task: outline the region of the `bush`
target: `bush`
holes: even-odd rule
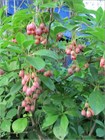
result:
[[[68,139],[90,139],[105,138],[105,65],[105,34],[104,36],[105,28],[105,12],[100,7],[97,11],[85,9],[82,1],[74,0],[76,1],[68,0],[61,1],[56,3],[49,0],[44,2],[40,1],[33,3],[39,7],[31,9],[31,8],[18,11],[12,16],[8,17],[4,16],[4,8],[0,9],[0,57],[0,135],[1,139],[61,139],[59,140]],[[70,18],[66,18],[62,19],[59,14],[54,12],[54,7],[62,7],[63,1],[73,13]],[[68,30],[68,31],[72,32],[72,39],[67,41],[62,33]],[[69,65],[65,67],[65,59],[67,56],[71,56],[72,61]],[[86,25],[86,29],[81,28],[82,24]]]

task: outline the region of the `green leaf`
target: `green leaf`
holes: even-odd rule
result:
[[[53,130],[54,135],[60,140],[64,140],[64,139],[68,133],[68,124],[69,122],[66,116],[67,115],[63,115],[61,118],[60,122],[58,124],[58,122],[54,125]]]
[[[103,12],[103,15],[101,15],[101,19],[99,20],[99,24],[104,27],[105,25],[105,21],[104,23],[105,19],[105,9]]]
[[[91,64],[89,65],[91,76],[92,74],[92,78],[96,81],[98,80],[98,70],[94,67],[95,66]]]
[[[77,27],[78,29],[78,25],[65,24],[64,23],[64,28],[65,26],[66,30],[73,31],[71,30],[76,30]]]
[[[2,95],[4,91],[4,88],[0,88],[0,95]]]
[[[11,89],[10,88],[10,93],[8,94],[15,94],[16,93],[22,88],[21,81],[17,81],[16,84],[15,83]]]
[[[0,35],[1,34],[8,29],[11,29],[12,28],[10,24],[4,24],[1,29],[0,31]]]
[[[7,23],[11,22],[12,18],[12,16],[8,16],[8,17],[3,18],[3,20],[2,24],[4,25],[5,24],[9,24]],[[6,9],[5,8],[5,10],[6,10]]]
[[[6,76],[2,76],[1,78],[0,76],[0,86],[3,86],[8,85],[8,81],[9,82],[7,77]]]
[[[34,40],[27,40],[23,42],[24,49],[25,48],[26,48],[30,46],[34,43]]]
[[[54,8],[58,5],[57,4],[56,2],[48,2],[48,3],[40,5],[41,8]]]
[[[16,39],[19,44],[22,44],[25,40],[25,35],[20,32],[18,32],[16,36]]]
[[[4,11],[4,9],[2,8],[0,8],[0,18],[1,18]]]
[[[17,109],[13,108],[14,109],[9,110],[7,114],[6,113],[6,118],[8,118],[12,119],[17,113]]]
[[[14,94],[11,96],[9,94],[7,94],[6,98],[8,98],[8,100],[7,100],[6,104],[7,103],[7,108],[13,107],[14,104],[14,100],[16,100],[16,94]],[[9,97],[9,98],[8,97]]]
[[[55,115],[58,113],[58,107],[54,105],[50,104],[52,105],[47,106],[49,105],[45,106],[43,106],[43,111],[47,114],[49,114],[52,115],[50,114]]]
[[[105,130],[101,128],[97,128],[96,131],[96,135],[99,137],[104,137],[105,135]]]
[[[85,132],[84,131],[83,127],[79,125],[78,127],[78,131],[79,135],[81,135]]]
[[[97,29],[93,31],[93,35],[98,38],[99,41],[103,41],[104,43],[105,37],[105,29],[103,28],[95,28]]]
[[[16,133],[22,133],[26,128],[28,124],[27,118],[21,118],[17,119],[17,120],[13,122],[12,127],[13,131]]]
[[[34,132],[33,134],[33,131],[29,131],[27,136],[28,138],[28,140],[38,140],[38,136],[37,133]]]
[[[89,99],[89,104],[93,110],[96,116],[98,114],[105,109],[105,99],[103,97],[102,93],[100,91],[96,90],[97,91],[94,91],[90,94]]]
[[[35,55],[44,56],[52,58],[56,60],[58,59],[58,54],[57,56],[56,52],[50,50],[42,49],[43,50],[39,50],[35,52]]]
[[[1,103],[0,104],[0,118],[4,118],[5,114],[6,114],[5,109],[6,111],[6,105]],[[1,114],[1,112],[2,112],[2,113]]]
[[[54,12],[53,15],[55,20],[56,20],[63,25],[64,25],[65,22],[63,20],[60,16],[59,14]]]
[[[61,105],[62,103],[63,97],[59,94],[53,94],[51,98],[51,99],[53,103],[53,104],[57,106],[57,105]],[[54,108],[55,108],[55,107],[54,106]]]
[[[7,73],[0,77],[0,86],[8,85],[10,81],[11,78],[12,80],[16,78],[17,76],[18,75],[14,72],[9,72],[11,73]]]
[[[58,117],[58,115],[48,115],[45,119],[43,124],[42,127],[43,129],[49,126],[54,124]]]
[[[1,126],[0,126],[2,130],[6,132],[10,132],[11,122],[10,120],[4,120],[1,124]]]
[[[55,90],[55,86],[53,82],[49,77],[41,76],[40,77],[41,80],[49,89],[54,91]]]
[[[91,136],[89,136],[85,135],[87,136],[83,136],[84,140],[97,140]]]
[[[32,57],[28,56],[26,59],[30,64],[31,65],[37,69],[38,70],[39,70],[45,67],[45,63],[43,59],[40,57]]]
[[[22,51],[19,47],[15,46],[7,46],[8,50],[11,52],[15,52],[19,54],[23,52]]]
[[[67,30],[65,27],[61,26],[56,26],[54,29],[54,33],[55,35],[61,32],[63,32]]]
[[[65,115],[64,114],[61,118],[60,126],[63,130],[64,133],[68,132],[67,131],[68,126],[69,122],[67,116]]]
[[[82,55],[78,55],[77,58],[77,60],[80,65],[78,66],[83,67],[86,62],[86,57]],[[82,63],[81,64],[81,62],[82,62]],[[81,78],[81,77],[80,76],[80,78]]]
[[[105,126],[102,121],[98,120],[95,120],[95,122],[104,128],[105,128]]]
[[[67,114],[72,117],[78,117],[78,114],[77,109],[73,108],[75,109],[72,109],[68,110],[64,113]]]
[[[10,62],[8,69],[9,67],[9,71],[14,71],[18,69],[19,69],[19,65],[17,61],[14,61]]]
[[[99,22],[103,14],[103,9],[100,7],[99,7],[96,12],[96,18],[97,24]]]
[[[75,3],[74,6],[74,10],[79,13],[82,13],[87,11],[83,5],[84,4],[79,4]]]
[[[96,38],[100,41],[104,42],[105,36],[104,32],[105,34],[105,29],[103,28],[98,27],[94,28],[87,28],[89,29],[85,30],[87,34],[88,33],[92,35],[92,38],[93,36],[95,40]]]

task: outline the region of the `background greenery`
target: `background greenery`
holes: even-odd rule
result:
[[[0,76],[0,135],[1,139],[48,139],[85,139],[83,140],[92,139],[105,139],[105,69],[100,68],[100,59],[103,55],[105,58],[105,12],[100,7],[97,11],[85,9],[84,5],[82,0],[62,0],[54,2],[51,0],[40,0],[34,1],[34,5],[38,7],[37,8],[21,10],[16,12],[13,16],[6,17],[4,13],[5,8],[4,7],[0,9],[0,69],[4,70],[5,74]],[[21,81],[18,75],[21,69],[25,69],[26,73],[30,69],[30,65],[31,65],[38,70],[43,68],[43,65],[46,70],[50,70],[54,72],[52,78],[46,77],[39,73],[38,75],[41,80],[42,92],[39,97],[36,103],[36,107],[33,113],[28,113],[21,107],[21,103],[25,95],[22,91]],[[78,73],[74,73],[72,76],[68,75],[67,68],[65,68],[63,63],[66,56],[65,49],[73,40],[76,40],[77,44],[81,44],[85,46],[83,52],[78,55],[76,60],[72,61],[69,67],[70,67],[74,64],[78,65],[81,69]],[[36,25],[38,25],[43,22],[48,26],[49,32],[47,36],[48,42],[45,46],[41,44],[37,45],[35,43],[35,38],[26,34],[26,25],[34,21]],[[58,6],[59,8],[63,5],[67,5],[72,13],[71,19],[66,18],[62,19],[58,14],[53,12],[53,9]],[[95,114],[92,118],[88,118],[81,116],[81,110],[83,109],[86,102],[88,102],[90,106],[93,110]],[[56,41],[56,37],[59,32],[64,32],[67,30],[72,32],[72,39],[67,42],[64,36],[64,41]],[[81,27],[82,23],[86,25],[87,27],[84,31]],[[88,62],[89,67],[85,70],[84,65]],[[14,37],[17,41],[17,44],[11,41]],[[81,34],[78,36],[77,34],[78,30]],[[86,43],[89,42],[89,45]]]

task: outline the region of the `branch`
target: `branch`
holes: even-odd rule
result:
[[[96,124],[96,123],[95,121],[89,133],[89,136],[91,136],[95,128]]]
[[[18,108],[17,117],[20,118],[20,115],[22,107],[20,106],[18,106]]]
[[[49,31],[47,37],[47,42],[48,42],[50,34],[51,26],[51,25],[54,21],[53,16],[53,7],[50,12],[49,10],[50,14],[50,19],[49,28],[48,26]]]
[[[93,63],[101,61],[100,60],[100,58],[101,57],[89,60],[88,64],[89,63]]]
[[[31,117],[30,116],[32,124],[33,127],[37,125],[36,124],[33,117],[33,113]],[[36,105],[36,99],[34,102],[34,108]]]
[[[29,117],[31,118],[31,122],[33,127],[34,127],[36,123],[35,122],[33,118],[33,116]]]
[[[61,79],[61,81],[64,80],[68,79],[71,75],[67,74],[69,75],[67,75]]]
[[[94,130],[96,126],[96,122],[94,122],[94,123],[90,130],[89,135],[90,137],[94,131]],[[98,116],[95,118],[98,119]]]
[[[48,26],[49,31],[47,37],[47,42],[48,42],[50,34],[51,26],[51,25],[54,21],[53,19],[49,24],[49,28]]]

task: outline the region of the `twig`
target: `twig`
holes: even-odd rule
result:
[[[67,74],[69,75],[67,75],[61,79],[61,81],[64,80],[68,79],[71,75]]]
[[[90,130],[89,135],[90,137],[94,131],[94,130],[96,126],[96,122],[94,122],[94,123]],[[98,119],[98,115],[96,118]]]
[[[100,57],[98,58],[89,60],[88,64],[89,63],[93,63],[98,62],[100,61]]]
[[[31,118],[32,126],[34,127],[35,126],[35,122],[33,118],[33,116],[29,117]]]
[[[20,118],[21,108],[22,110],[21,106],[18,106],[18,108],[17,117]]]
[[[14,0],[14,13],[16,13],[16,1]]]
[[[32,126],[36,126],[36,124],[33,118],[33,113],[32,116],[29,118],[31,118]],[[36,99],[34,102],[34,108],[36,105]]]
[[[48,42],[50,34],[51,26],[51,25],[54,21],[53,16],[53,7],[50,12],[50,19],[49,28],[48,26],[49,31],[47,37],[47,42]]]
[[[93,126],[90,131],[89,134],[89,136],[91,136],[95,128],[96,124],[96,122],[94,122]]]
[[[24,2],[24,0],[20,3],[20,4],[18,8],[17,9],[17,10],[20,9],[20,8]]]
[[[48,42],[50,34],[51,26],[51,25],[54,21],[53,19],[50,23],[48,29],[49,27],[49,31],[47,37],[47,42]]]
[[[40,131],[39,129],[38,131],[38,127],[37,127],[35,122],[33,118],[33,116],[30,117],[31,119],[33,130],[37,131],[36,132],[39,139],[39,140],[43,140],[43,136],[44,137]],[[36,128],[37,129],[35,129],[35,128]]]

